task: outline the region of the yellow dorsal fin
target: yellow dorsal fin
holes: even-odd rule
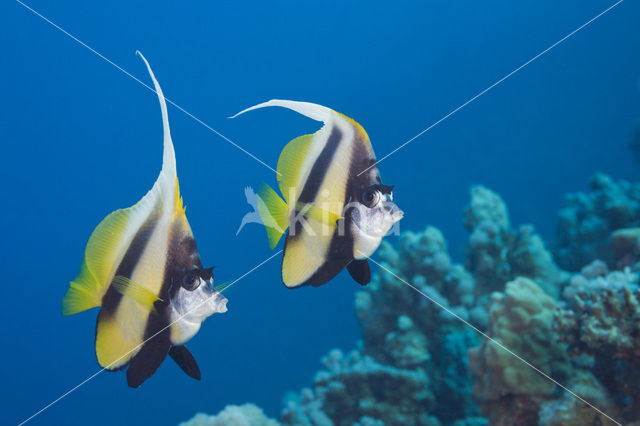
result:
[[[112,285],[118,292],[127,297],[134,299],[146,308],[155,311],[154,302],[162,300],[152,292],[133,281],[130,278],[120,275],[114,277]]]
[[[91,235],[85,251],[85,257],[79,275],[71,282],[62,302],[63,315],[69,315],[100,306],[102,297],[106,289],[110,276],[112,267],[118,256],[118,247],[125,232],[130,215],[130,209],[116,211],[107,216],[98,226]]]
[[[370,147],[371,145],[369,137],[367,133],[363,127],[357,122],[351,118],[343,114],[339,113],[337,113],[337,114],[348,122],[362,138],[363,141]]]
[[[259,215],[267,231],[270,248],[274,249],[282,236],[288,227],[289,217],[289,210],[285,201],[281,199],[275,191],[269,185],[262,183],[258,193],[258,198],[257,202]]]
[[[299,177],[301,168],[308,153],[313,139],[313,135],[304,135],[290,141],[281,152],[277,166],[279,188],[287,204],[295,200],[289,200],[292,191],[296,198],[300,195],[301,188],[297,187]]]
[[[184,215],[186,211],[186,208],[184,207],[182,198],[180,194],[179,186],[179,182],[176,176],[175,182],[174,199],[174,215],[178,214],[180,215]]]

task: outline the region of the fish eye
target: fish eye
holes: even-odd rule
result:
[[[182,281],[182,287],[189,291],[193,291],[194,290],[200,285],[200,278],[197,274],[197,271],[189,271],[183,276]]]
[[[379,202],[381,198],[381,194],[379,190],[375,188],[369,188],[364,192],[362,197],[362,201],[367,207],[371,208],[377,205]]]

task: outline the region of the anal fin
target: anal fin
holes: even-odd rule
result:
[[[168,329],[161,332],[146,342],[140,351],[131,359],[129,367],[127,370],[127,382],[130,387],[136,388],[155,373],[164,360],[171,347],[168,331]]]
[[[197,363],[195,359],[188,349],[183,345],[178,346],[172,346],[169,352],[169,354],[179,367],[188,375],[196,380],[200,380],[201,376],[200,370]]]
[[[347,265],[347,269],[352,278],[358,283],[362,285],[367,285],[371,280],[371,273],[369,264],[367,260],[363,259],[359,260],[355,259]]]

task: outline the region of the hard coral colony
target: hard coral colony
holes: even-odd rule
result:
[[[383,241],[379,253],[381,271],[373,276],[372,283],[355,294],[355,311],[364,333],[355,350],[347,354],[335,348],[322,360],[324,369],[316,373],[312,386],[286,398],[280,421],[259,417],[254,406],[228,407],[215,417],[199,414],[184,425],[219,424],[219,419],[232,414],[246,416],[237,424],[330,425],[383,425],[406,424],[431,425],[599,425],[614,424],[603,413],[626,424],[640,424],[640,303],[640,186],[598,174],[591,181],[589,193],[568,194],[559,213],[558,238],[551,252],[531,225],[512,227],[506,206],[499,195],[482,186],[471,187],[471,199],[464,211],[463,223],[470,233],[464,265],[452,261],[442,232],[431,226],[420,232],[402,232],[396,245]],[[498,346],[499,342],[597,407],[600,413],[557,386]],[[488,334],[494,341],[485,339],[446,310]],[[395,275],[409,282],[447,311],[405,285]]]

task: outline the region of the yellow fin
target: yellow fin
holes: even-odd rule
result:
[[[110,370],[116,369],[126,364],[139,350],[142,343],[139,339],[125,339],[121,325],[115,319],[103,309],[99,314],[96,329],[96,355],[100,366]]]
[[[297,183],[303,163],[307,155],[313,139],[313,135],[304,135],[290,141],[281,152],[277,165],[279,188],[284,197],[285,201],[289,203],[293,201],[289,199],[290,193],[290,188],[294,188],[294,192],[298,190]],[[296,197],[300,195],[297,193]]]
[[[332,238],[332,234],[322,233],[322,224],[317,222],[309,221],[308,223],[314,234],[309,233],[304,229],[293,239],[289,239],[283,257],[281,273],[283,282],[288,288],[295,288],[305,283],[327,260],[326,256],[329,250]]]
[[[155,311],[154,303],[159,300],[162,300],[152,292],[126,277],[121,275],[118,275],[114,277],[112,284],[115,290],[116,290],[123,295],[131,298],[143,305],[147,309]]]
[[[307,218],[317,220],[317,221],[330,226],[334,226],[341,216],[334,213],[330,211],[314,205],[309,203],[297,202],[296,207],[298,211],[304,211]]]
[[[71,282],[62,302],[62,310],[64,315],[69,315],[100,306],[102,298],[109,283],[110,273],[118,255],[117,249],[126,228],[131,212],[127,209],[114,211],[106,217],[96,228],[92,234],[86,247],[84,260],[79,275]]]
[[[276,192],[269,186],[263,183],[258,192],[258,211],[261,219],[266,228],[270,247],[271,249],[275,248],[278,242],[288,227],[288,221],[289,211],[286,202],[280,198]]]

